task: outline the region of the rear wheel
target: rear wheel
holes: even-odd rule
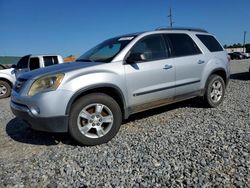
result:
[[[222,77],[218,75],[211,75],[208,79],[207,85],[206,87],[206,91],[204,97],[206,104],[210,107],[216,107],[223,101],[225,93],[225,83]]]
[[[81,144],[90,146],[105,143],[112,139],[116,135],[119,130],[121,124],[122,118],[122,114],[119,106],[115,100],[109,96],[105,94],[99,93],[92,93],[94,94],[89,94],[77,100],[74,104],[70,113],[69,122],[69,131],[71,135],[75,140]]]
[[[5,81],[0,81],[0,99],[9,97],[11,93],[11,87],[9,83]]]

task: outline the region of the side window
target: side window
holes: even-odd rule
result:
[[[198,47],[192,39],[191,37],[186,34],[167,34],[166,33],[165,38],[166,36],[172,45],[173,56],[176,57],[187,56],[192,55],[196,55],[201,53],[200,49]]]
[[[167,54],[166,49],[164,45],[165,45],[163,40],[162,35],[150,35],[152,36],[147,36],[144,38],[138,41],[132,48],[130,52],[132,54],[143,54],[145,59],[145,61],[150,61],[164,59],[168,57]]]
[[[28,55],[23,57],[18,61],[17,65],[17,69],[23,69],[28,68],[28,64],[30,56],[31,55]]]
[[[209,50],[211,52],[223,51],[223,49],[219,43],[213,36],[209,35],[196,35],[201,41]]]
[[[44,61],[44,66],[47,67],[45,66],[49,66],[53,65],[58,64],[58,60],[57,56],[45,56],[43,57]]]
[[[30,70],[32,70],[40,68],[39,58],[35,57],[34,58],[30,58]]]

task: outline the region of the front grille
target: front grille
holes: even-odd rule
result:
[[[23,86],[27,80],[28,79],[23,79],[19,78],[16,82],[14,88],[14,92],[15,90],[18,94],[19,93]]]

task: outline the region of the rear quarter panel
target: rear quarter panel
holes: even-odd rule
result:
[[[226,74],[228,78],[230,75],[230,63],[228,62],[227,53],[226,51],[222,51],[218,52],[215,52],[211,53],[211,52],[207,54],[209,59],[205,66],[205,67],[202,73],[201,88],[202,89],[206,87],[206,83],[209,76],[216,70],[223,70],[227,73]]]

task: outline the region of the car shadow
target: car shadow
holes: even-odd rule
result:
[[[13,118],[15,119],[10,120],[7,125],[6,127],[6,131],[9,137],[18,142],[27,144],[36,145],[44,145],[48,146],[55,145],[62,143],[66,145],[77,146],[78,144],[71,138],[69,134],[65,133],[49,133],[32,130],[27,123],[18,118]],[[202,102],[199,98],[193,98],[195,99],[190,99],[185,101],[176,103],[146,111],[135,114],[129,117],[129,119],[125,120],[123,123],[123,125],[129,122],[146,118],[155,115],[167,112],[176,109],[186,107],[200,108],[204,108],[204,104]]]
[[[15,118],[8,122],[6,126],[6,131],[8,135],[9,136],[14,140],[18,142],[35,145],[45,145],[49,146],[53,145],[57,145],[61,143],[69,145],[76,145],[76,144],[72,138],[68,135],[70,134],[58,133],[49,133],[32,130],[27,123],[18,118]]]
[[[236,80],[240,80],[245,81],[250,80],[250,73],[248,72],[240,72],[242,73],[238,73],[232,74],[230,75],[230,79]]]

